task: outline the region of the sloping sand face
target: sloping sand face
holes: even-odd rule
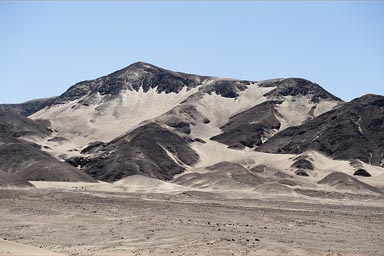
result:
[[[261,255],[265,256],[276,255],[338,255],[349,256],[364,255],[381,256],[384,249],[383,239],[384,235],[384,204],[383,199],[368,197],[364,198],[360,197],[358,201],[302,197],[283,197],[276,195],[267,198],[252,196],[245,197],[240,193],[186,191],[178,193],[138,193],[74,190],[57,190],[47,189],[0,189],[0,238],[9,240],[0,242],[0,255],[73,255],[96,256],[139,255],[183,255],[187,256],[198,255]],[[131,185],[136,182],[141,185],[143,181],[141,176],[127,182]]]
[[[64,256],[64,254],[61,254],[50,251],[43,249],[19,243],[4,240],[0,240],[0,255],[15,256]]]

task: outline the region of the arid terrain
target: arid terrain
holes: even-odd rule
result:
[[[252,81],[188,74],[165,69],[148,63],[138,62],[101,77],[76,83],[59,96],[29,101],[21,104],[0,104],[0,256],[62,255],[104,256],[121,255],[268,255],[384,256],[384,121],[384,96],[370,94],[345,102],[315,83],[302,78],[280,78]]]
[[[384,200],[377,197],[356,197],[352,200],[344,195],[342,199],[313,198],[299,195],[266,197],[256,194],[245,194],[193,191],[166,193],[131,193],[56,189],[16,188],[2,188],[0,192],[0,255],[373,255],[384,255]]]

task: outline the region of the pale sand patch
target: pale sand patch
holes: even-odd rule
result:
[[[4,240],[0,240],[0,254],[1,256],[5,255],[10,256],[64,256],[64,254],[61,254],[50,251],[43,249],[19,243]]]
[[[109,141],[136,127],[141,123],[161,115],[170,110],[191,95],[197,92],[198,87],[188,90],[185,88],[178,93],[157,93],[156,89],[151,89],[144,93],[142,89],[138,91],[123,90],[118,97],[106,101],[105,96],[99,95],[94,98],[94,102],[86,106],[78,103],[87,96],[77,100],[43,109],[30,116],[33,119],[49,119],[51,123],[51,128],[56,131],[54,137],[61,137],[67,139],[62,143],[53,142],[39,139],[32,140],[51,149],[47,151],[56,156],[61,154],[74,155],[78,155],[77,151],[70,150],[84,148],[89,143],[95,141]]]

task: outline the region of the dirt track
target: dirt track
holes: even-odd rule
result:
[[[384,204],[376,203],[365,203],[361,206],[338,202],[323,204],[312,202],[287,202],[277,198],[273,200],[249,199],[231,199],[210,193],[157,194],[130,194],[116,193],[61,191],[38,189],[0,189],[0,238],[38,247],[68,255],[384,255]]]

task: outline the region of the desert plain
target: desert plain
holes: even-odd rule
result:
[[[151,255],[308,255],[376,256],[384,255],[384,201],[382,197],[350,195],[346,194],[330,193],[323,195],[304,195],[299,193],[290,195],[270,195],[229,191],[205,191],[193,190],[156,192],[140,191],[121,191],[93,190],[82,187],[48,187],[42,188],[0,188],[0,255],[22,256],[27,255],[82,255],[86,256]]]

